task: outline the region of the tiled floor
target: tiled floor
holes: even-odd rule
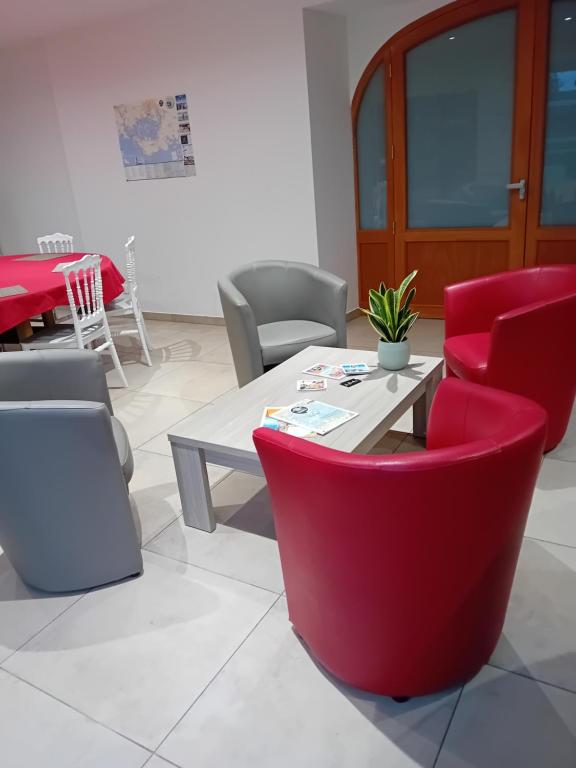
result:
[[[22,585],[4,556],[0,556],[0,768],[171,768],[294,768],[568,768],[576,766],[576,417],[563,444],[545,460],[534,500],[503,635],[489,665],[465,688],[401,704],[344,687],[316,665],[289,627],[277,548],[264,481],[212,466],[209,471],[219,524],[214,535],[184,527],[166,433],[170,428],[236,385],[224,328],[149,321],[154,348],[152,369],[141,364],[137,339],[125,337],[117,342],[131,388],[120,389],[113,369],[108,372],[115,412],[128,428],[137,466],[131,489],[142,520],[145,568],[142,578],[83,595],[51,596],[36,593]],[[411,338],[415,353],[441,354],[442,324],[438,321],[419,321]],[[412,417],[408,413],[378,447],[381,452],[421,450],[421,444],[410,435]],[[376,340],[362,318],[349,324],[349,345],[373,350]]]

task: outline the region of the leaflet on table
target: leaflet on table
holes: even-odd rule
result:
[[[375,366],[369,366],[363,362],[358,363],[342,363],[340,366],[347,376],[354,375],[361,375],[369,373],[377,367]]]
[[[260,425],[260,426],[283,432],[289,435],[304,438],[314,436],[308,429],[295,426],[280,422],[274,419],[274,414],[283,409],[280,407],[266,407],[264,410]]]
[[[339,408],[322,402],[311,400],[304,400],[270,413],[270,418],[298,427],[303,428],[320,435],[325,435],[358,415],[358,413]]]
[[[305,374],[338,380],[345,378],[347,374],[344,371],[341,366],[318,363],[310,367],[303,371]]]

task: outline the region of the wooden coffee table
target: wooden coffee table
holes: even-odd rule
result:
[[[413,407],[414,435],[425,436],[428,413],[436,389],[442,377],[444,361],[440,358],[412,355],[408,367],[396,373],[376,368],[368,375],[361,377],[362,383],[350,388],[343,387],[336,381],[328,380],[328,389],[320,392],[297,392],[296,380],[311,377],[303,374],[303,370],[318,362],[336,365],[343,362],[365,362],[372,366],[377,364],[376,352],[320,347],[309,347],[239,390],[231,391],[177,425],[168,435],[174,459],[185,524],[211,533],[216,526],[206,465],[211,463],[262,477],[263,472],[251,434],[259,426],[265,406],[286,406],[301,399],[314,399],[357,412],[358,416],[325,436],[314,438],[314,442],[346,452],[368,453],[409,408]]]

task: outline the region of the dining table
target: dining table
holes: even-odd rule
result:
[[[51,324],[51,314],[57,307],[69,305],[63,272],[53,270],[61,262],[74,262],[85,256],[85,251],[71,253],[46,253],[16,254],[0,256],[0,343],[18,343],[32,334],[30,319],[42,315],[47,324]],[[101,254],[101,269],[104,304],[110,303],[123,292],[125,278],[109,257]]]

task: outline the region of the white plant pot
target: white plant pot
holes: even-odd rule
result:
[[[389,343],[379,340],[378,345],[378,358],[379,364],[383,369],[395,371],[405,368],[409,361],[410,357],[410,348],[408,340],[397,343]]]

